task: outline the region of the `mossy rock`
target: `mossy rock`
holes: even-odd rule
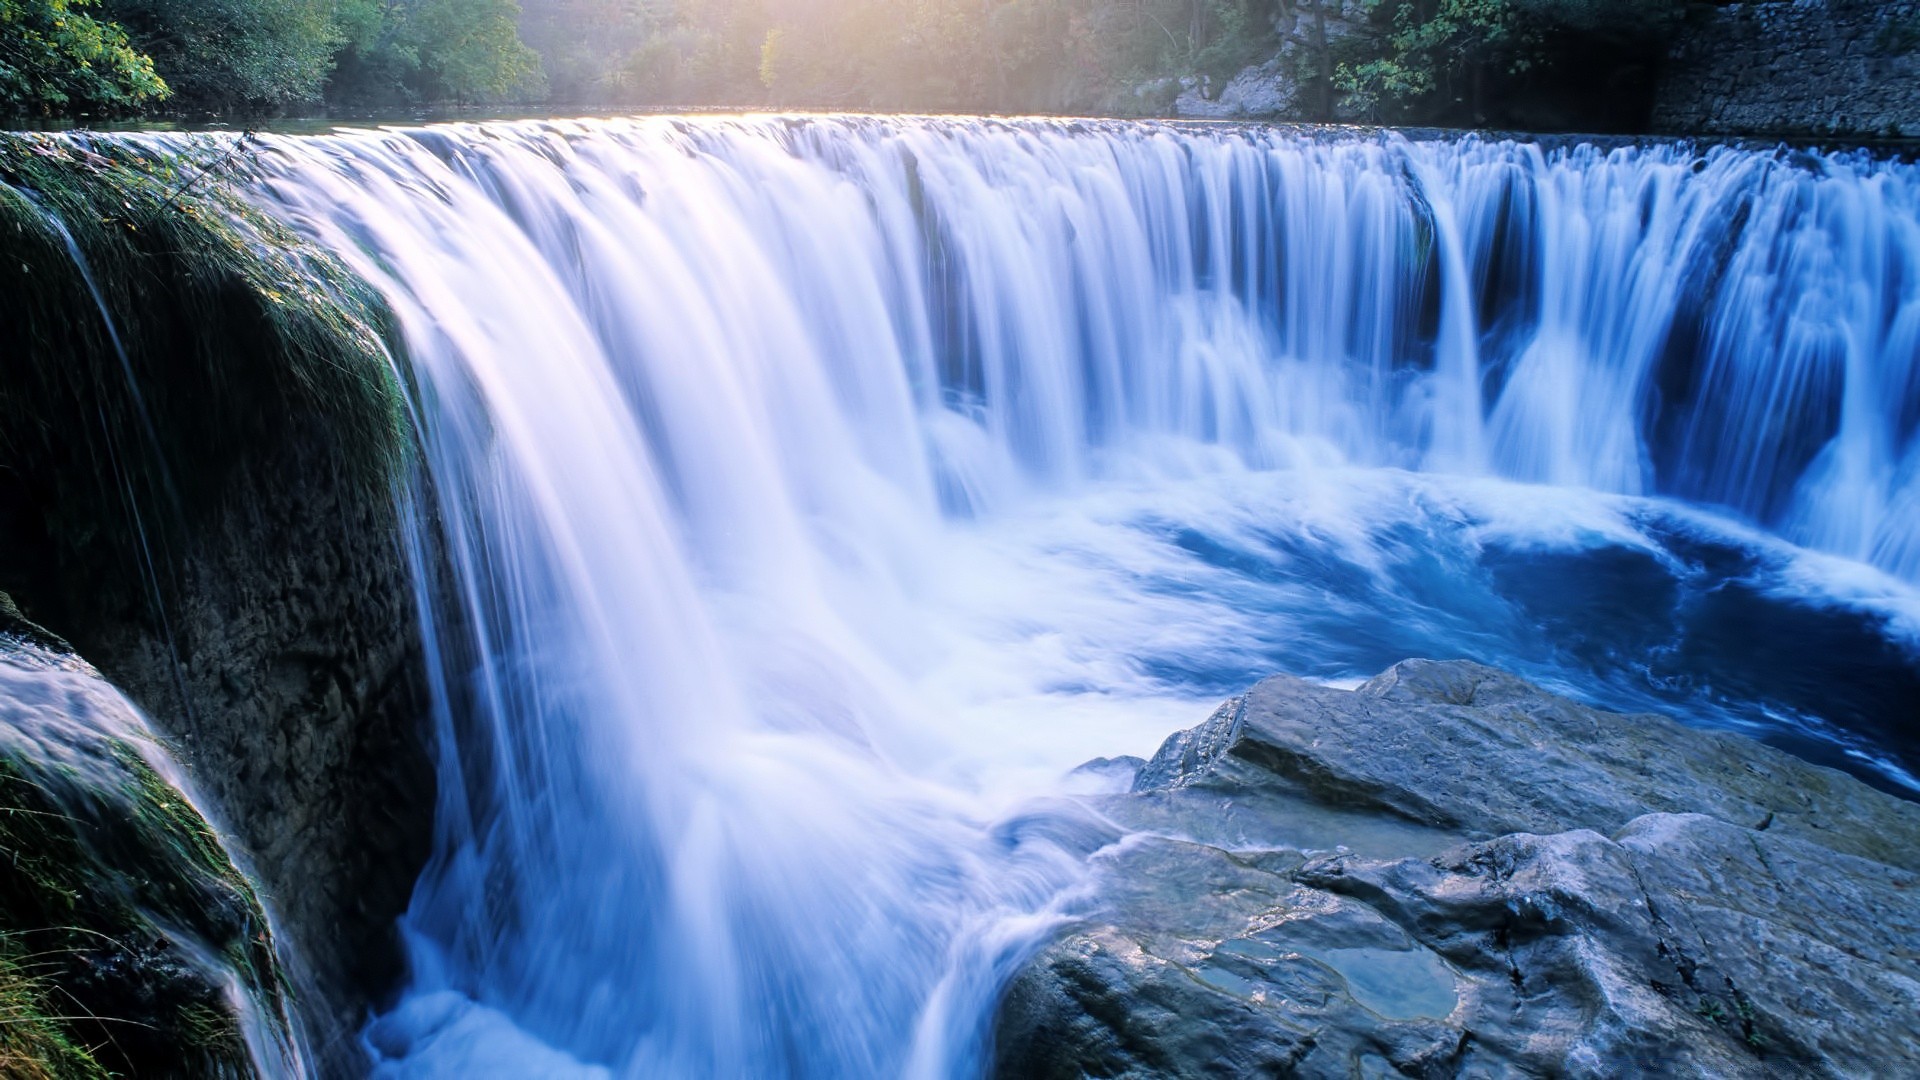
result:
[[[79,659],[0,630],[0,858],[9,868],[0,878],[0,1075],[30,1077],[243,1077],[257,1074],[256,1057],[285,1058],[289,1053],[285,981],[275,955],[270,925],[251,884],[224,851],[212,826],[161,770],[169,764],[132,706]]]
[[[393,317],[377,294],[336,259],[257,210],[241,193],[256,143],[208,137],[174,145],[89,135],[0,133],[0,319],[7,327],[11,355],[0,391],[0,537],[11,550],[0,588],[13,588],[41,621],[58,621],[42,601],[49,575],[80,589],[118,590],[140,605],[162,607],[168,575],[197,529],[216,515],[240,471],[279,448],[317,435],[335,449],[358,482],[387,484],[408,447],[398,366],[389,350]]]

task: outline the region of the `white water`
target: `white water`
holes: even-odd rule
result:
[[[447,532],[450,570],[421,576],[442,668],[440,845],[405,922],[415,968],[401,1001],[367,1030],[382,1073],[398,1076],[940,1076],[978,1073],[993,996],[1009,973],[1075,905],[1083,857],[1111,836],[1053,792],[1070,766],[1095,754],[1148,753],[1167,732],[1202,720],[1214,699],[1273,669],[1352,678],[1406,655],[1469,655],[1610,703],[1662,702],[1693,719],[1803,737],[1902,780],[1887,715],[1796,713],[1707,661],[1746,616],[1716,608],[1733,581],[1765,613],[1842,609],[1909,666],[1920,559],[1920,170],[1866,159],[1654,147],[1622,151],[1038,121],[667,118],[451,127],[268,140],[261,197],[382,285],[403,319],[432,479],[419,516]],[[1570,601],[1555,591],[1601,572],[1539,561],[1597,553],[1626,586]],[[1716,505],[1762,532],[1645,495]]]

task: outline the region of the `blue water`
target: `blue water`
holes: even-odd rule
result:
[[[437,848],[402,926],[413,966],[396,1004],[367,1027],[366,1050],[384,1076],[962,1076],[978,1074],[1000,986],[1087,898],[1066,773],[1086,758],[1143,752],[1267,673],[1356,681],[1408,656],[1475,658],[1597,704],[1748,732],[1906,795],[1920,795],[1920,168],[1856,154],[1810,155],[1655,145],[1605,151],[1493,141],[1108,123],[833,117],[709,117],[470,125],[268,139],[254,179],[261,204],[349,260],[388,295],[404,329],[428,484],[410,493],[418,550],[445,542],[448,574],[419,577],[434,652],[441,793]]]

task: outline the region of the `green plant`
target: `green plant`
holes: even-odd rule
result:
[[[0,1074],[65,1080],[113,1073],[239,1076],[251,1073],[249,1050],[224,986],[229,975],[258,1000],[265,1016],[284,1021],[282,980],[260,902],[199,813],[153,768],[131,742],[90,729],[81,713],[72,726],[46,725],[32,733],[0,725],[0,858],[15,871],[0,880]]]
[[[98,0],[0,0],[0,115],[20,116],[90,112],[122,113],[169,96],[169,87],[156,73],[151,59],[132,48],[124,29],[112,21],[93,18],[89,11]]]
[[[1343,42],[1333,81],[1352,107],[1377,119],[1451,119],[1480,122],[1499,89],[1573,57],[1582,68],[1613,68],[1659,54],[1685,13],[1681,0],[1376,0],[1370,12],[1371,32]]]

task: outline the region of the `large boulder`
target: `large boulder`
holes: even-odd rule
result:
[[[1272,11],[1273,53],[1246,66],[1222,82],[1207,74],[1193,74],[1179,80],[1169,113],[1176,118],[1210,120],[1352,120],[1358,118],[1343,111],[1335,93],[1316,90],[1315,83],[1324,74],[1331,75],[1334,59],[1328,49],[1353,36],[1371,17],[1371,5],[1355,0],[1323,0],[1317,3],[1281,4]],[[1316,101],[1321,91],[1328,96]]]
[[[1267,680],[1161,747],[1125,795],[1096,797],[1100,810],[1132,831],[1094,860],[1102,908],[1039,956],[1012,985],[998,1019],[997,1072],[1005,1077],[1515,1075],[1860,1076],[1905,1074],[1920,1056],[1920,807],[1738,736],[1693,730],[1657,717],[1599,713],[1478,664],[1407,661],[1351,692],[1284,677]]]

